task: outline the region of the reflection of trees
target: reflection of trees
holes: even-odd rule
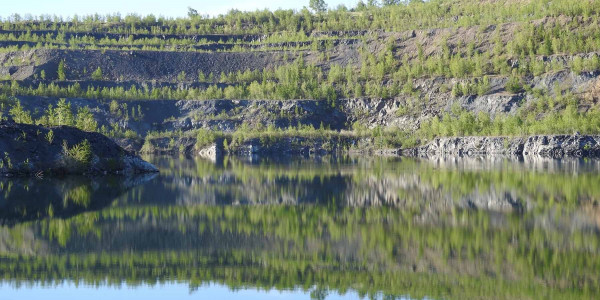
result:
[[[63,207],[69,206],[69,201],[76,205],[84,208],[88,208],[90,204],[93,191],[90,185],[81,185],[74,187],[65,191],[63,201]]]
[[[574,208],[580,205],[592,203],[600,198],[600,174],[570,162],[566,172],[548,162],[544,165],[552,171],[551,173],[540,167],[534,170],[527,169],[528,163],[524,164],[501,160],[490,163],[481,162],[457,165],[449,163],[408,159],[380,159],[362,160],[347,158],[332,159],[316,162],[312,160],[293,160],[274,163],[268,160],[251,163],[227,157],[219,165],[200,159],[156,159],[156,163],[163,168],[162,180],[152,187],[145,186],[141,198],[151,201],[155,199],[172,199],[170,203],[185,204],[278,204],[317,203],[344,206],[391,206],[415,209],[430,209],[445,210],[455,207],[467,208],[472,207],[491,210],[514,210],[549,209],[556,206]],[[489,167],[477,169],[478,163]]]
[[[207,282],[218,282],[233,287],[290,288],[299,286],[319,298],[327,291],[357,290],[361,295],[385,294],[443,298],[511,298],[552,299],[593,298],[600,290],[600,247],[598,210],[594,205],[600,198],[600,175],[571,165],[569,172],[530,170],[521,165],[501,162],[493,168],[478,168],[407,159],[390,159],[274,162],[262,161],[247,162],[228,158],[219,165],[200,160],[166,159],[157,163],[164,170],[159,180],[127,190],[150,179],[146,178],[124,181],[119,176],[101,181],[78,178],[59,182],[23,180],[0,180],[5,196],[1,213],[25,223],[0,228],[0,277],[21,281],[47,281],[69,279],[97,284],[154,283],[175,280],[187,281],[192,288]],[[15,201],[30,192],[49,195],[49,201],[42,199]],[[53,215],[64,218],[43,219],[50,207]],[[231,204],[263,204],[261,205],[204,205]]]
[[[559,222],[563,226],[547,226],[543,216],[532,213],[513,215],[457,210],[426,219],[422,213],[388,208],[336,208],[310,205],[306,206],[207,206],[173,207],[147,206],[106,208],[98,212],[85,213],[65,220],[55,219],[19,225],[4,231],[33,232],[36,240],[31,242],[48,244],[35,255],[5,255],[0,266],[0,277],[22,280],[83,280],[89,283],[153,283],[171,280],[185,280],[193,286],[208,282],[219,282],[234,287],[290,288],[298,286],[308,290],[319,287],[314,291],[355,289],[364,294],[380,292],[397,295],[467,298],[498,293],[497,297],[544,298],[592,297],[599,291],[600,241],[598,228],[579,227],[582,221],[576,213],[562,215]],[[538,294],[539,289],[544,289],[547,294]]]
[[[95,178],[80,176],[74,177],[41,179],[27,178],[0,178],[0,223],[10,224],[47,217],[68,217],[82,212],[99,209],[111,203],[119,196],[135,185],[145,182],[153,178],[147,175],[141,175],[132,177],[126,177],[110,176]]]

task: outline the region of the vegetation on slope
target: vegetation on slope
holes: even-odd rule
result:
[[[175,19],[130,15],[123,17],[118,15],[75,17],[67,20],[57,17],[22,18],[16,15],[1,21],[0,42],[7,51],[23,51],[33,48],[56,49],[95,49],[221,52],[272,51],[281,52],[276,66],[206,73],[202,68],[191,72],[179,71],[157,85],[154,79],[124,82],[122,74],[98,63],[82,68],[67,59],[48,63],[34,57],[29,60],[5,59],[4,65],[13,66],[39,66],[26,80],[14,81],[10,72],[0,86],[0,98],[5,101],[4,115],[17,102],[7,100],[11,96],[62,97],[113,100],[169,99],[178,100],[239,99],[271,100],[312,99],[327,101],[329,108],[334,110],[342,99],[372,99],[401,100],[396,112],[398,118],[418,119],[422,114],[424,121],[415,122],[420,131],[414,135],[412,128],[387,128],[383,130],[401,138],[390,145],[411,144],[438,136],[459,135],[517,135],[547,133],[600,133],[598,102],[569,87],[539,84],[556,74],[568,73],[574,76],[596,77],[600,67],[600,57],[596,51],[600,46],[600,5],[595,1],[542,0],[510,1],[433,0],[408,2],[388,1],[381,5],[359,3],[353,8],[340,7],[325,11],[321,0],[310,4],[311,9],[245,12],[233,11],[217,17],[203,16],[191,8],[188,17]],[[500,96],[522,97],[518,112],[508,114],[476,113],[447,108],[442,99],[449,99],[449,103],[473,97]],[[354,127],[376,127],[361,122]],[[347,124],[347,130],[353,130],[353,124]],[[431,108],[434,115],[425,114]]]

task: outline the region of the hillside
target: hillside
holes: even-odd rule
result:
[[[544,134],[600,134],[600,114],[598,102],[600,94],[600,5],[597,1],[541,0],[503,0],[485,1],[463,0],[435,0],[379,7],[358,4],[355,8],[342,7],[322,13],[283,10],[247,12],[232,11],[226,15],[208,18],[192,14],[188,18],[168,19],[151,16],[93,16],[66,19],[43,17],[27,20],[14,16],[0,23],[0,117],[46,125],[79,125],[57,121],[55,109],[48,111],[48,105],[57,106],[63,97],[74,113],[83,108],[91,113],[98,126],[84,128],[107,135],[131,150],[155,152],[189,152],[218,140],[229,147],[246,145],[253,140],[294,136],[311,138],[311,149],[336,137],[346,141],[332,148],[406,148],[425,144],[437,137],[456,136],[524,136]]]

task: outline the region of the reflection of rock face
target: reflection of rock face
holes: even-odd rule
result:
[[[173,168],[180,170],[192,170],[183,174],[162,174],[157,186],[145,186],[143,198],[170,199],[170,203],[219,205],[224,204],[334,204],[338,206],[391,206],[400,208],[436,211],[446,211],[453,208],[476,209],[499,211],[520,211],[529,210],[539,205],[535,202],[541,197],[552,198],[560,202],[572,196],[561,191],[560,184],[579,184],[579,177],[573,178],[570,174],[576,173],[587,174],[592,170],[599,167],[600,162],[586,162],[574,159],[559,161],[537,157],[528,157],[520,162],[501,157],[485,158],[439,157],[425,160],[397,159],[391,158],[366,164],[351,162],[315,163],[304,159],[302,163],[264,164],[260,159],[246,162],[231,158],[217,165],[203,160],[183,160]],[[600,197],[599,191],[580,190],[575,200],[587,201]],[[588,176],[580,176],[586,182],[595,179]],[[555,181],[559,184],[548,184]]]
[[[319,285],[346,289],[358,283],[377,292],[395,287],[394,282],[409,282],[411,291],[420,276],[432,276],[453,287],[476,289],[486,280],[492,285],[480,289],[490,293],[501,277],[504,286],[515,283],[517,288],[580,289],[579,281],[590,282],[592,292],[600,291],[598,283],[599,241],[598,210],[594,204],[600,192],[594,188],[599,180],[594,164],[570,161],[564,167],[551,160],[512,162],[504,160],[457,159],[416,160],[408,159],[338,160],[274,162],[257,159],[242,161],[225,159],[217,163],[173,157],[154,160],[166,171],[159,175],[115,183],[97,182],[87,184],[74,180],[40,186],[39,182],[12,183],[11,194],[29,183],[31,193],[50,193],[51,189],[63,196],[86,195],[77,188],[83,186],[99,195],[110,189],[121,191],[136,186],[109,206],[102,204],[101,210],[74,214],[79,206],[70,205],[60,214],[68,218],[53,218],[0,227],[0,255],[6,255],[0,266],[0,276],[30,280],[92,279],[112,283],[172,280],[203,282],[225,278],[223,274],[232,274],[232,286],[290,287]],[[574,195],[574,205],[544,206],[546,194],[556,201]],[[561,183],[573,187],[571,193],[563,193]],[[431,287],[430,281],[425,281],[425,292]],[[345,277],[351,284],[340,283]]]
[[[218,161],[216,160],[222,157],[221,149],[215,144],[213,144],[206,147],[199,150],[198,149],[198,154],[200,157],[208,159],[214,162]]]
[[[542,172],[555,174],[558,173],[565,173],[580,174],[594,172],[600,169],[600,160],[585,160],[581,158],[567,158],[557,159],[538,156],[525,156],[519,157],[499,155],[493,156],[474,156],[468,157],[446,156],[433,156],[422,159],[434,167],[459,171],[479,171],[494,170],[498,171],[503,170],[526,170],[530,172]]]

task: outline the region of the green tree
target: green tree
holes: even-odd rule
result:
[[[66,141],[63,141],[63,152],[69,157],[73,159],[76,163],[80,164],[80,166],[84,167],[88,166],[91,162],[93,154],[90,142],[86,139],[81,142],[82,143],[77,144],[70,148],[68,146]]]
[[[99,81],[103,79],[103,75],[102,71],[100,67],[98,67],[92,74],[91,76],[93,80]]]
[[[69,126],[73,126],[74,124],[74,117],[71,108],[71,104],[66,102],[66,99],[62,98],[63,99],[60,99],[55,110],[54,111],[56,118],[56,124],[53,125],[63,126],[61,125]]]
[[[197,10],[191,7],[188,7],[188,17],[190,18],[194,18],[199,16],[199,14]]]
[[[13,106],[9,111],[9,115],[13,118],[14,122],[18,123],[27,124],[32,124],[33,122],[30,113],[23,108],[19,100],[17,100],[15,104]]]
[[[92,113],[91,113],[89,108],[87,106],[85,107],[79,108],[77,114],[75,122],[75,126],[80,129],[86,131],[93,132],[97,131],[98,126],[97,122],[94,118]]]
[[[324,0],[310,0],[309,5],[310,8],[316,13],[321,13],[326,11],[327,9],[327,5]]]
[[[184,82],[186,78],[186,74],[185,71],[180,71],[182,72],[178,74],[177,79],[178,82]]]
[[[58,79],[62,81],[66,80],[65,66],[64,61],[63,59],[59,64],[58,67],[57,73]]]

